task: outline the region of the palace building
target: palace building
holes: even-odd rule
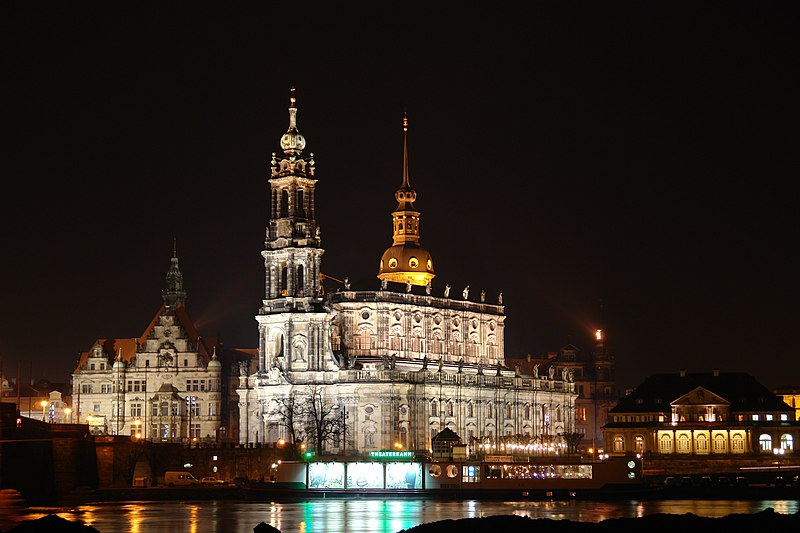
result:
[[[239,444],[248,445],[301,441],[315,452],[345,454],[394,449],[430,451],[433,437],[448,428],[464,442],[487,453],[502,453],[507,445],[556,449],[564,446],[562,435],[574,432],[576,391],[571,372],[550,367],[548,372],[524,374],[506,365],[504,350],[504,308],[501,295],[489,302],[484,292],[476,296],[467,287],[452,295],[449,285],[435,292],[430,284],[435,275],[432,254],[421,245],[421,212],[414,206],[418,198],[409,178],[408,143],[408,119],[403,118],[403,154],[401,184],[395,195],[397,207],[392,214],[392,244],[381,255],[377,274],[380,290],[352,289],[346,279],[342,290],[325,294],[323,284],[321,229],[316,217],[317,179],[315,155],[303,156],[307,140],[298,130],[296,98],[292,90],[289,108],[289,129],[280,139],[281,155],[273,153],[269,180],[271,212],[264,245],[265,284],[264,298],[256,318],[259,334],[258,354],[251,364],[241,364],[239,379]]]
[[[73,421],[87,424],[94,435],[129,435],[133,438],[157,442],[212,442],[228,440],[227,427],[235,429],[238,419],[236,403],[231,406],[231,368],[238,368],[236,362],[253,356],[231,350],[223,351],[216,339],[200,337],[185,308],[186,294],[177,256],[173,251],[162,297],[163,303],[142,334],[137,338],[97,339],[89,350],[80,354],[72,379]]]

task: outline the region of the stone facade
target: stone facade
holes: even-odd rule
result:
[[[167,285],[162,294],[164,303],[141,337],[126,339],[98,339],[89,351],[82,353],[72,376],[74,409],[72,414],[74,422],[87,424],[94,435],[126,435],[156,442],[183,442],[214,441],[220,438],[219,432],[225,421],[223,414],[226,404],[221,363],[217,358],[215,341],[199,336],[184,307],[185,296],[177,257],[173,256],[167,276]]]
[[[501,296],[496,303],[488,303],[484,294],[470,298],[468,286],[455,299],[447,286],[441,294],[433,295],[429,281],[434,275],[429,253],[419,247],[419,211],[414,209],[413,239],[397,239],[399,229],[394,219],[394,265],[381,262],[381,291],[352,291],[346,279],[343,289],[326,295],[322,285],[320,229],[313,210],[316,184],[314,157],[301,158],[306,139],[297,131],[297,109],[293,93],[289,109],[289,131],[280,139],[284,157],[272,156],[271,186],[272,210],[263,253],[266,272],[265,299],[257,317],[260,343],[257,365],[242,366],[239,381],[239,442],[250,445],[305,441],[304,445],[318,453],[361,454],[371,451],[400,448],[430,452],[432,437],[448,427],[466,443],[490,453],[503,453],[510,440],[550,446],[549,451],[560,449],[560,435],[574,431],[575,388],[569,373],[531,376],[505,366],[504,343],[504,309]],[[393,215],[412,213],[411,202],[417,198],[409,184],[404,134],[403,182],[398,197],[401,205]]]

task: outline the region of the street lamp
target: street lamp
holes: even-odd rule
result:
[[[141,439],[141,434],[140,430],[141,420],[137,418],[137,419],[134,420],[135,430],[135,437],[137,440]]]
[[[71,423],[71,415],[72,409],[68,407],[67,406],[64,410],[66,421],[66,423]]]
[[[40,404],[42,408],[42,421],[46,421],[45,411],[47,406],[48,406],[48,402],[43,400],[43,401],[40,402]]]

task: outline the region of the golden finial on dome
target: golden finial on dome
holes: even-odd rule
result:
[[[291,107],[294,107],[296,102],[296,95],[295,97],[296,90],[294,86],[292,86],[290,90],[290,103]]]

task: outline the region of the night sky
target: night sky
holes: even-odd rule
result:
[[[269,160],[287,126],[289,89],[297,87],[298,125],[317,161],[317,216],[322,232],[324,274],[349,281],[355,289],[377,290],[378,259],[391,242],[391,216],[402,175],[402,116],[409,113],[409,173],[421,214],[421,241],[435,259],[434,295],[450,283],[456,296],[469,283],[473,300],[484,289],[490,302],[502,291],[506,308],[506,356],[542,355],[570,343],[589,351],[593,329],[603,327],[616,360],[619,390],[635,386],[653,372],[748,371],[766,386],[800,385],[798,288],[800,215],[798,187],[798,12],[796,2],[619,3],[535,3],[521,11],[500,7],[387,7],[318,9],[264,7],[261,11],[135,3],[109,8],[72,3],[13,2],[2,6],[2,230],[0,354],[5,375],[67,381],[78,357],[97,337],[139,337],[159,307],[175,238],[188,297],[187,309],[202,334],[220,337],[228,347],[257,347],[256,315],[264,292],[262,251],[269,214]]]

